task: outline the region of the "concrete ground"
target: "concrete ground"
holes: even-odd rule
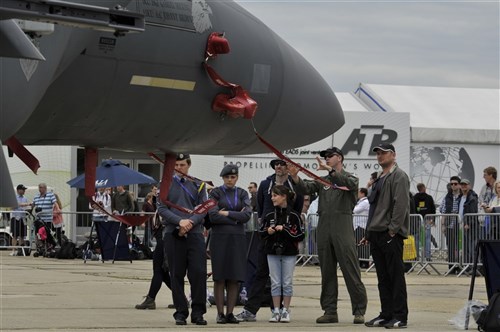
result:
[[[353,325],[349,299],[343,279],[340,277],[339,317],[341,322],[334,324],[316,324],[315,319],[322,314],[319,302],[320,288],[320,272],[317,266],[296,267],[294,281],[294,295],[291,312],[292,323],[267,323],[270,313],[265,307],[258,312],[258,322],[248,322],[237,325],[219,325],[215,324],[216,308],[210,306],[205,317],[208,321],[208,326],[196,326],[189,324],[183,327],[175,326],[171,308],[167,310],[167,305],[172,302],[170,293],[165,286],[156,297],[157,310],[138,311],[134,307],[148,291],[150,278],[152,274],[152,262],[148,260],[128,262],[124,261],[108,262],[73,260],[10,256],[8,251],[0,251],[1,280],[0,331],[147,331],[171,330],[180,331],[219,331],[223,330],[244,331],[332,331],[366,331],[368,327]],[[470,277],[443,276],[422,274],[418,275],[414,272],[407,276],[410,315],[408,331],[450,331],[458,329],[448,322],[464,306],[469,293]],[[367,289],[369,302],[366,318],[370,319],[378,315],[379,305],[376,276],[375,272],[363,272],[362,277]],[[476,279],[474,298],[486,303],[485,279],[480,277]],[[207,286],[212,289],[213,285],[210,279]],[[242,307],[237,307],[235,311],[239,312]]]

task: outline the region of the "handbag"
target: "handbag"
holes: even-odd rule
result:
[[[415,241],[415,239],[413,235],[409,235],[407,239],[404,239],[403,256],[403,260],[405,261],[409,261],[416,260],[417,256]]]

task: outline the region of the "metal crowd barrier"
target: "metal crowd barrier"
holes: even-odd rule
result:
[[[447,270],[444,275],[446,276],[459,269],[461,265],[460,261],[461,253],[460,249],[461,245],[460,237],[462,225],[460,216],[457,214],[436,214],[434,215],[426,215],[425,220],[425,224],[433,224],[435,228],[433,238],[427,236],[424,240],[424,245],[426,249],[425,258],[425,263],[422,268],[418,273],[419,274],[428,267],[430,267],[438,274],[442,274],[436,269],[436,265],[443,265],[448,266]],[[435,241],[431,241],[434,237]]]
[[[478,213],[476,214],[465,214],[462,223],[462,230],[461,239],[462,243],[461,266],[462,270],[458,274],[459,276],[471,270],[474,263],[474,251],[479,240],[500,240],[500,214],[492,214]],[[481,256],[479,258],[478,266],[482,266]]]
[[[412,266],[408,271],[408,274],[420,267],[416,274],[434,272],[439,275],[443,274],[442,266],[446,267],[444,276],[455,273],[459,276],[466,274],[473,264],[475,246],[478,240],[483,239],[500,240],[500,213],[495,214],[466,214],[462,220],[458,214],[438,214],[428,215],[424,218],[417,214],[410,215],[410,224],[409,235],[414,236],[415,250],[415,255],[404,261]],[[27,212],[24,212],[27,232],[25,239],[29,241],[23,246],[11,246],[12,235],[10,229],[10,221],[13,211],[0,211],[0,249],[8,249],[23,248],[22,252],[29,255],[29,250],[36,249],[36,235],[33,216]],[[78,245],[87,241],[92,226],[93,212],[60,212],[63,216],[65,235]],[[305,238],[300,248],[300,253],[296,262],[303,265],[318,263],[317,237],[317,227],[319,219],[318,214],[309,214],[305,220],[304,225]],[[367,273],[373,268],[369,245],[365,246],[358,246],[358,259],[368,264]],[[246,231],[258,231],[259,225],[257,214],[253,213],[252,218],[245,226]],[[356,225],[366,225],[367,216],[358,215],[353,215]],[[364,229],[357,229],[353,227],[356,243],[360,241],[364,233]],[[141,229],[136,235],[140,236]],[[483,262],[478,262],[480,267]]]
[[[295,264],[298,264],[302,262],[302,266],[309,264],[318,264],[317,238],[316,230],[317,228],[319,218],[317,214],[309,214],[305,220],[304,225],[304,229],[305,237],[303,241],[302,252],[298,257]]]
[[[434,272],[439,275],[448,275],[455,272],[459,276],[466,273],[472,267],[473,263],[475,246],[478,240],[483,239],[500,240],[500,213],[495,214],[466,214],[462,220],[458,214],[436,214],[428,215],[424,218],[418,214],[410,215],[409,235],[413,236],[413,241],[415,246],[413,255],[407,254],[404,263],[411,265],[407,273],[415,271],[419,274],[423,272],[430,274]],[[317,214],[311,214],[307,217],[304,227],[305,232],[304,249],[298,257],[297,263],[302,262],[302,266],[312,263],[317,263],[318,259],[316,230],[319,218]],[[374,268],[370,254],[370,245],[365,246],[358,246],[358,258],[360,262],[366,262],[370,264],[366,270],[367,273]],[[355,240],[358,244],[364,233],[364,229],[358,225],[366,224],[367,216],[359,215],[353,215],[354,225],[359,226],[354,229]],[[445,266],[445,273],[442,268],[438,269],[439,266]],[[477,263],[480,267],[482,262]]]
[[[21,249],[20,252],[24,257],[30,254],[31,247],[34,242],[35,236],[33,223],[34,219],[32,215],[26,211],[10,211],[5,210],[0,212],[0,249]],[[12,241],[11,220],[15,212],[18,216],[18,218],[22,216],[23,222],[26,227],[26,235],[24,238],[24,245],[17,245],[13,246]]]

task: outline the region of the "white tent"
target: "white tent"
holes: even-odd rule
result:
[[[492,89],[430,87],[383,85],[361,83],[355,93],[358,98],[373,111],[392,112],[410,112],[411,139],[413,143],[438,142],[444,143],[491,144],[500,144],[500,90]]]

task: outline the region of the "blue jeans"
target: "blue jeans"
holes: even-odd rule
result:
[[[296,256],[268,255],[267,254],[271,283],[271,296],[293,296],[293,274],[295,266]],[[281,292],[283,288],[283,294]]]

